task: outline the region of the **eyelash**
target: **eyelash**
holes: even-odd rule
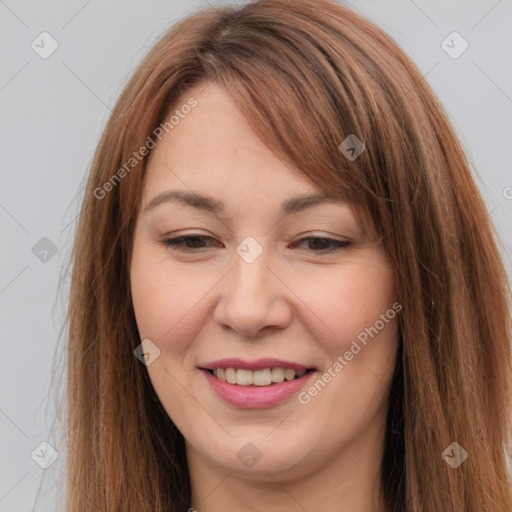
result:
[[[205,239],[214,240],[213,238],[205,235],[192,235],[186,236],[187,235],[164,240],[163,242],[166,247],[170,249],[185,252],[192,253],[205,248],[203,247],[198,247],[192,248],[181,245],[183,242],[187,242],[194,239]],[[323,254],[335,252],[352,245],[352,243],[347,241],[341,241],[325,237],[305,237],[294,243],[294,245],[300,242],[308,240],[313,240],[317,241],[320,240],[328,242],[335,245],[335,247],[330,249],[314,250],[311,252]]]

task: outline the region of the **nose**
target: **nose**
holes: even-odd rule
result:
[[[217,324],[224,328],[229,328],[244,336],[254,337],[267,332],[273,328],[282,329],[288,325],[292,317],[291,306],[287,298],[287,293],[290,293],[281,276],[269,266],[264,253],[250,264],[236,254],[234,258],[234,266],[223,281],[220,298],[215,309],[214,318]]]

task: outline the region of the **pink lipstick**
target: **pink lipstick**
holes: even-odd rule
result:
[[[250,361],[234,358],[229,358],[201,364],[199,368],[202,372],[215,393],[224,401],[231,405],[242,408],[262,408],[275,406],[285,401],[302,389],[306,383],[317,370],[298,363],[270,358],[261,359]]]

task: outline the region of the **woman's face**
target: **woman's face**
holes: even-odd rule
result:
[[[163,406],[185,438],[191,471],[199,462],[231,472],[264,476],[269,474],[299,478],[342,459],[353,462],[369,456],[379,459],[383,444],[389,387],[394,369],[397,344],[397,310],[392,274],[384,250],[369,225],[365,237],[348,203],[303,201],[305,196],[319,193],[298,172],[278,159],[259,140],[222,87],[212,84],[189,91],[182,103],[193,96],[198,102],[162,139],[150,155],[140,211],[135,231],[131,268],[132,297],[140,337],[148,357],[147,372]],[[289,207],[293,197],[298,200],[295,208]],[[210,200],[189,199],[195,194]],[[180,191],[182,199],[171,195]]]

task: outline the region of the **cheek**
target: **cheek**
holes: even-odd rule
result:
[[[186,343],[194,336],[195,330],[200,328],[204,314],[203,299],[208,290],[212,285],[187,274],[169,264],[168,260],[154,256],[154,248],[142,246],[134,248],[130,275],[133,305],[138,328],[141,339],[148,338],[152,340],[163,349],[172,339],[172,351],[176,353],[185,348]]]
[[[314,424],[318,421],[318,415],[329,418],[328,424],[322,426],[324,432],[336,432],[340,446],[373,420],[377,411],[384,407],[389,385],[395,369],[398,340],[398,316],[401,308],[396,299],[392,270],[383,265],[366,265],[353,263],[335,271],[331,276],[313,280],[314,286],[309,287],[307,306],[310,311],[311,325],[315,325],[313,335],[324,354],[325,365],[314,381],[298,395],[298,402],[305,407],[304,411],[316,409],[317,415],[311,414],[307,421],[310,429],[317,428]]]
[[[392,307],[396,300],[392,272],[383,265],[367,265],[354,263],[317,276],[307,282],[303,280],[304,288],[296,293],[303,297],[309,311],[309,316],[317,331],[315,337],[333,359],[350,348],[353,340],[360,338],[364,340],[365,333],[377,323],[380,339],[396,336],[396,313]],[[381,315],[385,317],[383,321]]]

